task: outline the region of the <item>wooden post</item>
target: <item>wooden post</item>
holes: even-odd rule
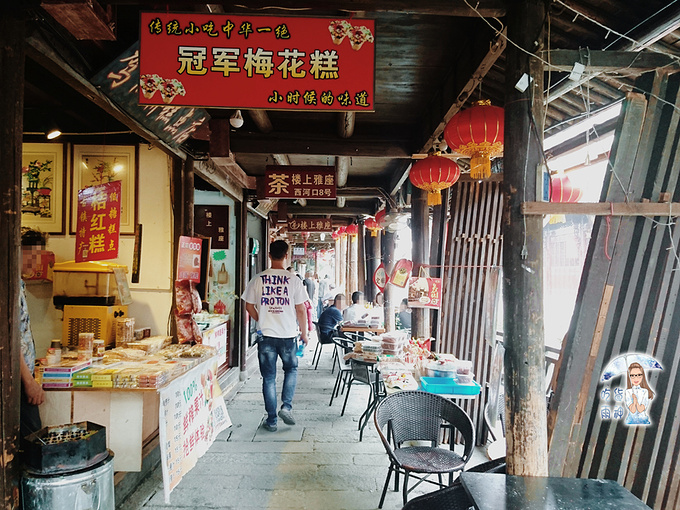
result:
[[[2,207],[0,219],[0,266],[4,275],[0,280],[0,367],[2,375],[0,379],[0,398],[2,399],[0,421],[2,432],[2,469],[0,473],[0,497],[4,508],[12,509],[18,507],[18,489],[20,461],[17,456],[19,443],[20,378],[19,297],[20,273],[20,237],[21,212],[20,202],[24,92],[25,39],[24,11],[13,2],[8,2],[0,8],[0,59],[3,71],[0,75],[0,193]]]
[[[430,265],[432,266],[429,272],[431,277],[442,277],[444,273],[442,266],[444,258],[444,253],[446,245],[447,222],[449,207],[449,201],[451,189],[447,188],[441,192],[442,196],[442,204],[433,207],[433,215],[432,238],[430,246]],[[432,335],[439,341],[441,333],[441,310],[432,310],[430,315]],[[442,344],[440,342],[437,347]]]
[[[395,237],[395,233],[384,230],[382,237],[382,262],[388,275],[391,274],[394,265]],[[392,307],[396,305],[394,297],[394,285],[388,284],[385,288],[384,296],[385,298],[384,306],[385,318],[385,330],[390,331],[396,329],[395,313]]]
[[[358,235],[348,235],[348,262],[347,267],[348,271],[347,276],[347,301],[349,304],[351,294],[358,289]]]
[[[381,233],[379,232],[377,236],[372,236],[370,233],[365,235],[366,243],[366,266],[367,270],[366,277],[366,287],[365,296],[367,301],[374,301],[376,296],[379,291],[373,280],[374,273],[380,263],[381,253]]]
[[[412,219],[411,223],[412,241],[412,250],[413,270],[412,274],[415,276],[419,275],[421,266],[428,264],[429,260],[429,207],[427,203],[427,192],[415,187],[414,186],[412,194]],[[412,312],[412,336],[419,338],[427,338],[431,336],[430,325],[430,309],[414,308]]]
[[[503,265],[504,269],[505,367],[507,466],[507,474],[530,476],[547,476],[547,428],[544,380],[544,343],[542,273],[542,221],[540,217],[523,216],[520,209],[522,202],[535,200],[537,196],[537,168],[542,163],[541,152],[542,142],[536,138],[542,134],[543,70],[537,61],[513,45],[508,45],[506,52],[506,79],[504,176],[503,187],[505,196],[503,230],[504,242]],[[508,4],[508,38],[530,53],[537,53],[542,49],[545,3],[541,0],[519,0]],[[523,76],[534,79],[523,93],[514,87]]]
[[[235,308],[236,317],[231,318],[231,332],[229,347],[230,351],[230,366],[239,366],[242,372],[246,372],[246,356],[250,331],[244,299],[239,299]],[[249,259],[248,250],[248,215],[247,200],[235,203],[237,213],[236,219],[239,235],[236,254],[237,279],[235,283],[235,290],[238,297],[242,294],[248,282],[248,263]]]
[[[357,247],[357,289],[365,294],[367,293],[366,284],[366,245],[365,240],[366,230],[364,222],[360,221],[358,226]]]

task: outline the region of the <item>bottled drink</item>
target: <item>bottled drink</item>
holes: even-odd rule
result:
[[[298,339],[298,347],[296,352],[296,356],[300,358],[303,357],[304,353],[305,345],[301,340],[302,339]]]

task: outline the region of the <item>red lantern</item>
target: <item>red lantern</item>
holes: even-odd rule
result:
[[[377,233],[382,230],[382,226],[378,223],[376,219],[370,217],[366,219],[364,223],[367,230],[368,229],[371,233],[371,237],[375,237],[379,234]]]
[[[460,176],[460,169],[456,163],[452,160],[444,157],[431,155],[424,159],[417,161],[411,168],[409,176],[411,183],[415,186],[428,192],[428,205],[441,205],[441,196],[440,191],[451,186],[457,181]]]
[[[384,219],[386,215],[386,209],[381,209],[381,210],[377,212],[375,216],[375,220],[380,226],[384,228],[385,227],[384,223]]]
[[[352,224],[346,227],[346,234],[353,235],[355,236],[358,235],[358,225],[356,224]]]
[[[578,202],[581,198],[583,193],[580,188],[574,187],[567,175],[556,175],[550,175],[550,201],[556,203],[573,203]]]
[[[331,236],[333,240],[338,240],[340,237],[340,235],[337,230],[331,233]]]
[[[447,124],[444,131],[444,138],[449,147],[454,151],[470,157],[471,176],[474,180],[488,178],[491,174],[491,158],[502,154],[504,139],[504,109],[493,105],[488,101],[477,101],[475,105],[454,115]]]

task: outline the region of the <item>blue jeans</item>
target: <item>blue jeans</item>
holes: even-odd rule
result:
[[[282,392],[282,409],[291,410],[296,386],[298,362],[296,354],[296,338],[279,338],[264,336],[258,344],[258,355],[260,371],[263,379],[263,384],[262,388],[266,411],[268,416],[267,423],[274,426],[277,422],[277,405],[276,370],[277,358],[281,357],[283,363],[284,377]]]

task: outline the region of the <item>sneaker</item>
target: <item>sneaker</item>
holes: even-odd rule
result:
[[[277,431],[277,424],[271,425],[265,421],[262,426],[264,429],[270,432],[274,432]]]
[[[290,425],[295,425],[296,423],[291,410],[287,409],[281,409],[278,414],[279,417],[283,420],[285,424]]]

